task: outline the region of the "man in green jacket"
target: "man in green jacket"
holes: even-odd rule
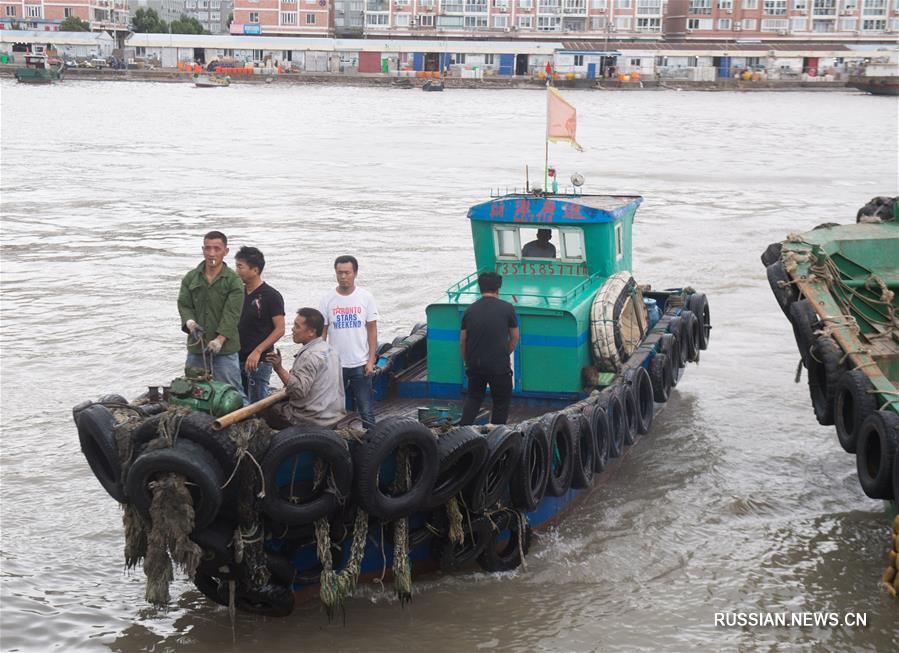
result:
[[[227,237],[219,231],[211,231],[204,236],[202,249],[204,260],[183,277],[178,298],[178,307],[183,329],[188,334],[186,367],[204,369],[209,365],[215,380],[230,384],[240,393],[246,403],[247,399],[243,389],[238,355],[240,348],[238,327],[244,300],[244,286],[237,274],[224,263],[224,257],[228,254]]]

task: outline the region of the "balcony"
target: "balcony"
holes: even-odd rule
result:
[[[389,11],[390,5],[389,0],[367,0],[365,7],[367,11]]]
[[[587,9],[586,0],[563,0],[562,13],[568,15],[586,15]]]
[[[441,5],[443,13],[463,13],[464,7],[463,3],[444,3]]]
[[[465,3],[464,8],[465,13],[488,13],[488,7],[486,2],[482,3]]]

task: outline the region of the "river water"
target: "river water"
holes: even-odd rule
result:
[[[144,604],[142,572],[123,573],[121,513],[92,476],[79,450],[70,407],[109,391],[131,396],[177,375],[184,353],[175,302],[180,276],[200,260],[201,234],[214,227],[227,233],[234,247],[253,243],[267,254],[266,275],[291,308],[311,304],[333,283],[331,263],[336,254],[354,252],[361,262],[359,282],[375,292],[381,307],[381,341],[406,332],[447,286],[474,269],[465,209],[487,197],[491,187],[523,186],[526,163],[534,178],[542,166],[545,95],[538,91],[415,91],[307,86],[239,86],[200,90],[189,85],[79,82],[32,88],[3,79],[2,92],[2,538],[2,650],[7,651],[366,651],[895,650],[899,644],[899,605],[877,588],[890,540],[883,504],[864,497],[857,483],[854,459],[841,451],[832,429],[816,425],[805,386],[792,383],[798,357],[790,329],[769,291],[758,256],[767,244],[825,221],[852,222],[857,209],[874,195],[897,195],[897,102],[856,93],[567,92],[579,112],[578,136],[586,152],[551,144],[549,157],[564,179],[577,170],[587,178],[586,191],[641,193],[645,198],[635,226],[635,275],[659,287],[690,284],[710,297],[714,330],[699,367],[691,365],[665,411],[616,472],[573,517],[535,542],[526,569],[500,576],[472,573],[421,580],[405,610],[378,590],[365,589],[348,604],[345,623],[332,623],[314,606],[280,621],[239,614],[233,632],[228,616],[179,578],[168,612]],[[716,627],[715,612],[820,612],[865,614],[865,627]]]

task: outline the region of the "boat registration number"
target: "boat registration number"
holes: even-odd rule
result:
[[[504,276],[515,276],[519,275],[538,276],[587,276],[587,266],[584,262],[580,264],[554,263],[506,262],[497,262],[495,270],[497,274]]]

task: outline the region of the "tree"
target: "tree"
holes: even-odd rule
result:
[[[161,19],[155,10],[139,8],[135,13],[132,20],[131,30],[136,33],[165,33],[169,31],[169,27],[167,23]]]
[[[182,14],[179,19],[174,21],[170,24],[171,32],[174,34],[203,34],[205,33],[201,23],[195,18]]]
[[[230,29],[230,26],[234,19],[234,15],[232,10],[228,16],[226,22],[227,27]]]
[[[91,31],[90,24],[76,16],[69,16],[60,23],[59,30],[69,32],[87,32]]]

